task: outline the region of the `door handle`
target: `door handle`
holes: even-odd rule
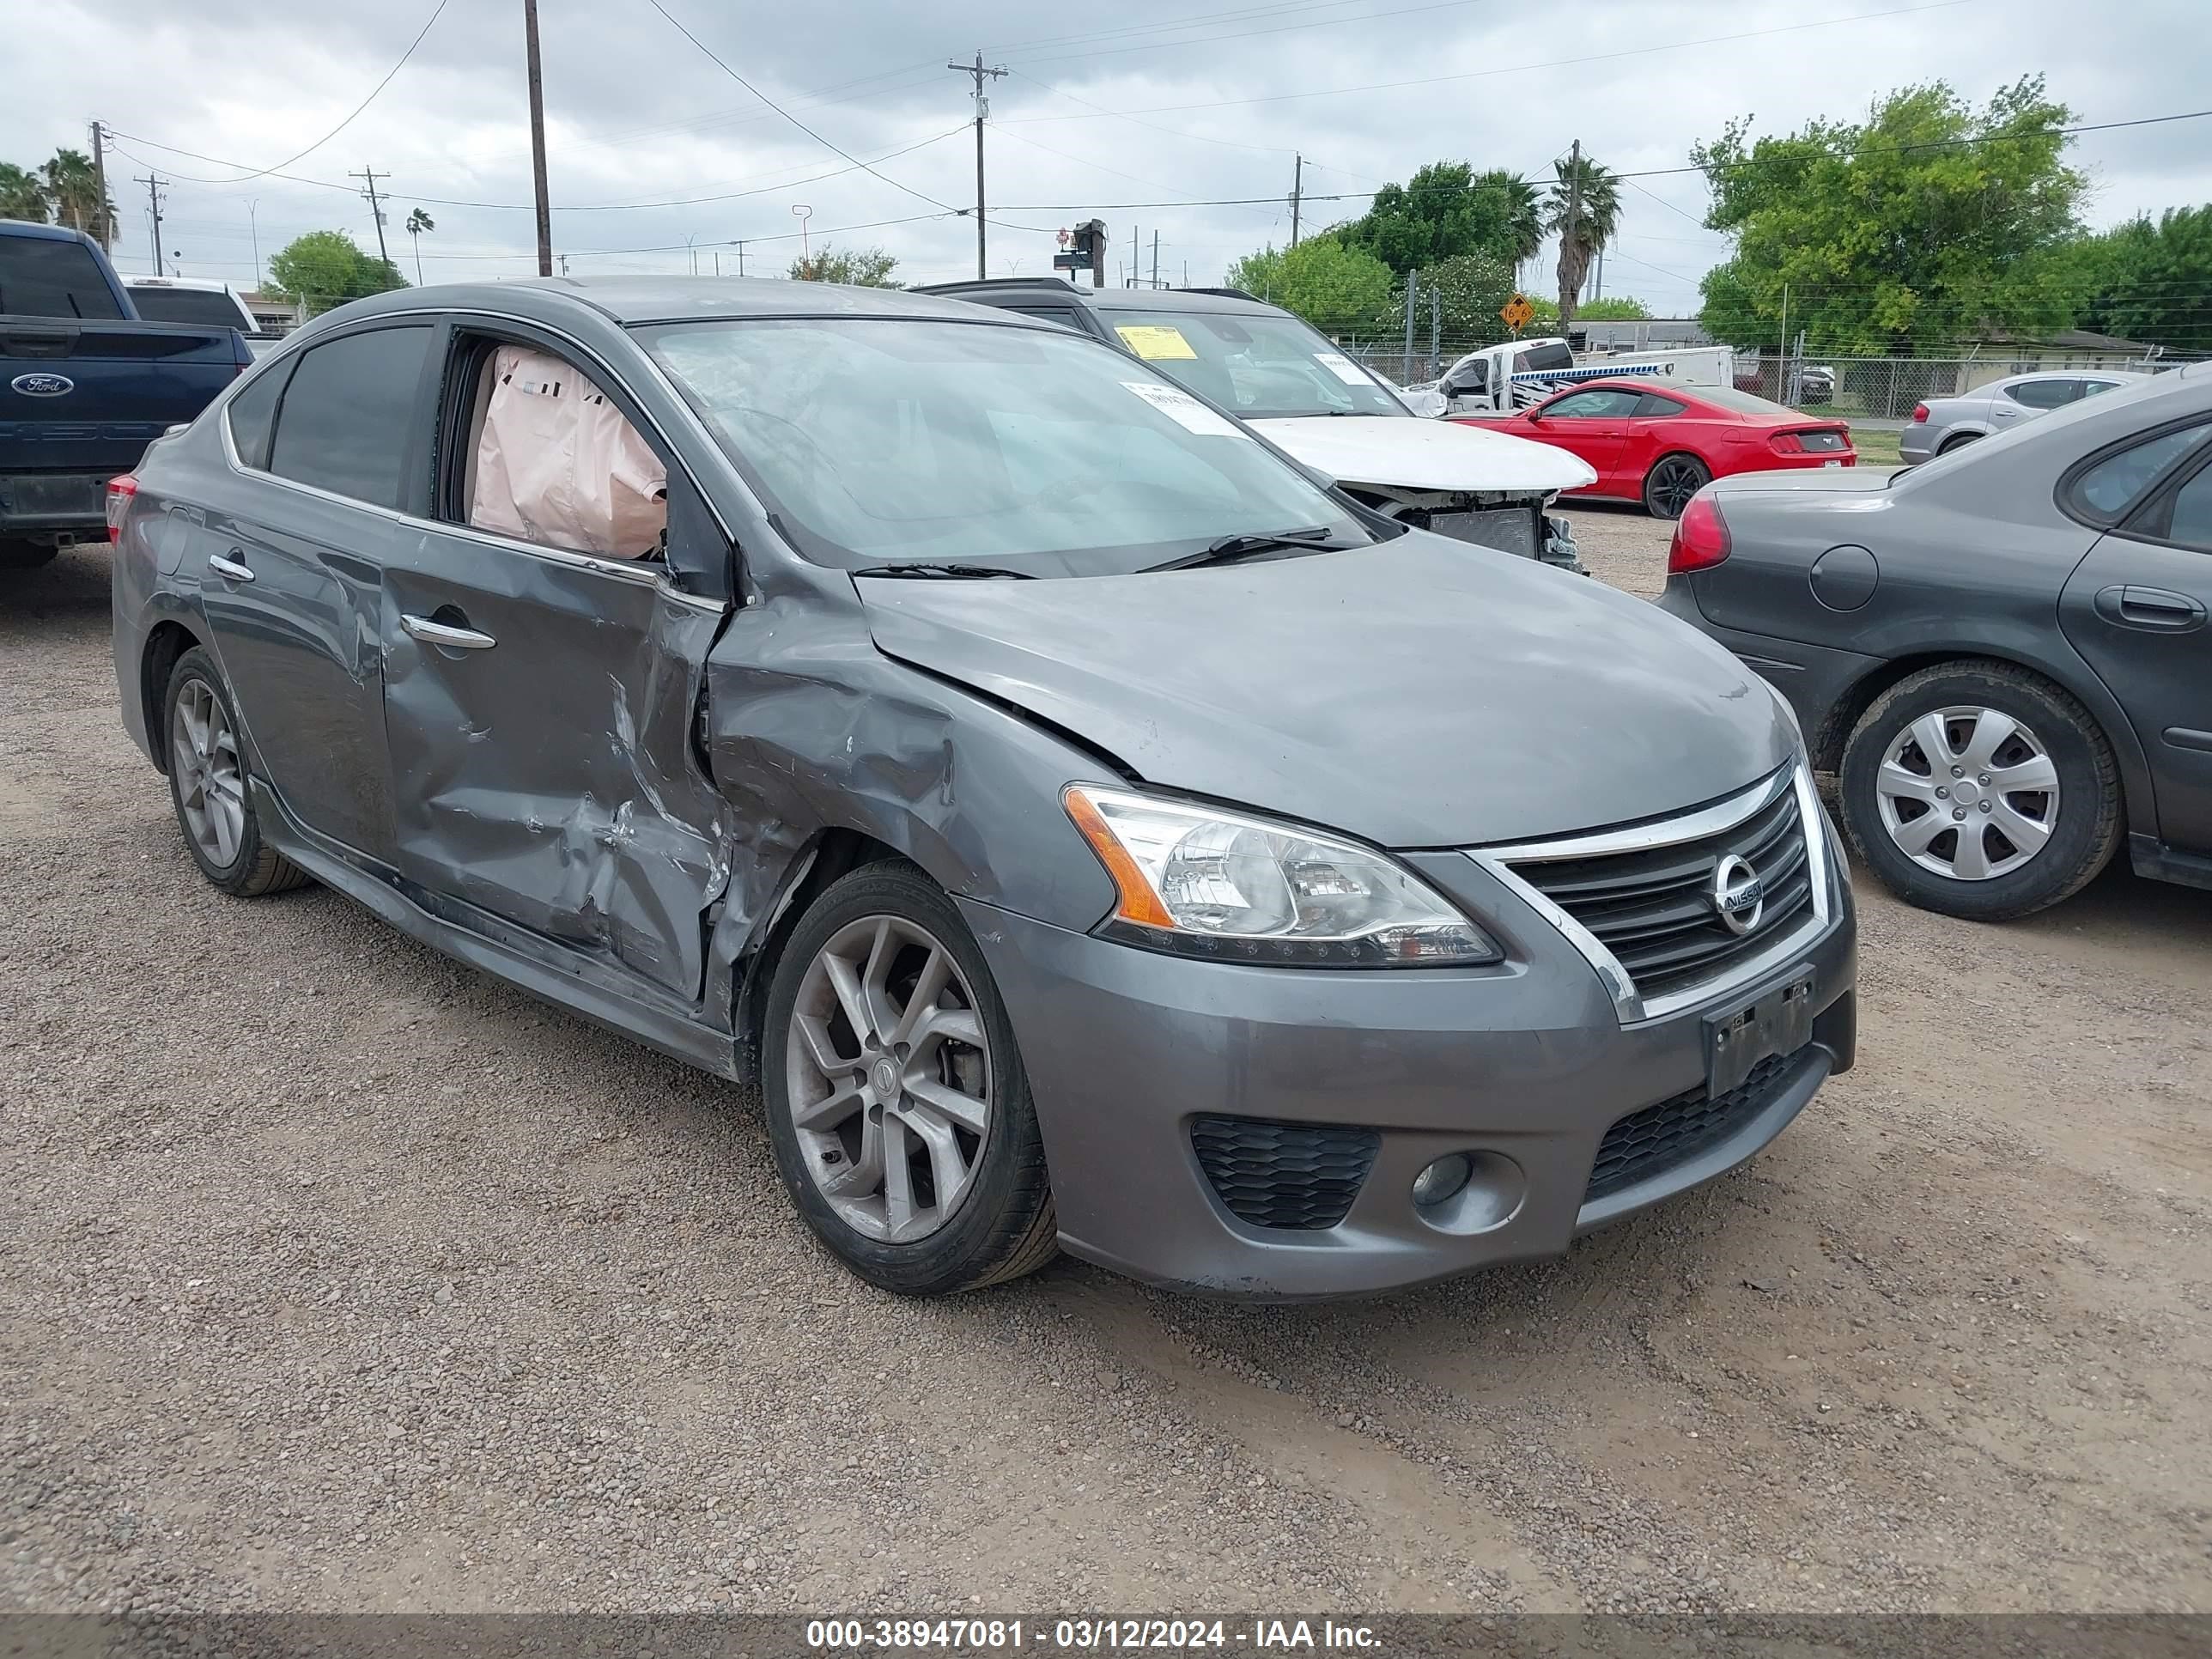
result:
[[[236,583],[252,583],[255,579],[254,573],[245,564],[230,556],[211,554],[207,560],[208,568],[227,580]],[[233,555],[241,554],[244,550],[234,548],[230,550]]]
[[[495,637],[472,629],[444,623],[411,614],[403,614],[400,619],[404,631],[417,641],[448,648],[465,650],[481,650],[495,646]]]
[[[2187,594],[2133,584],[2106,586],[2097,593],[2094,607],[2105,619],[2121,626],[2149,630],[2178,632],[2192,630],[2206,622],[2206,605]]]

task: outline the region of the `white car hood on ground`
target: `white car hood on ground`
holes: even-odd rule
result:
[[[1342,483],[1437,491],[1565,491],[1584,488],[1595,482],[1595,470],[1568,451],[1507,434],[1440,421],[1382,416],[1340,416],[1255,420],[1247,424],[1301,462]]]

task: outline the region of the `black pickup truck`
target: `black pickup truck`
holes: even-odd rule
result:
[[[78,231],[0,219],[0,572],[41,566],[74,541],[105,539],[106,481],[135,467],[148,444],[173,424],[190,421],[253,359],[237,329],[144,323],[98,244]]]

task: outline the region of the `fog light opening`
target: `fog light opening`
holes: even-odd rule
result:
[[[1430,1209],[1457,1195],[1466,1187],[1471,1173],[1470,1159],[1463,1153],[1453,1153],[1431,1162],[1415,1176],[1411,1190],[1413,1200],[1418,1208]]]

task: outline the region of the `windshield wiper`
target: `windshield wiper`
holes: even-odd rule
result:
[[[1328,526],[1317,526],[1267,533],[1241,533],[1221,537],[1201,551],[1146,568],[1147,572],[1174,570],[1231,563],[1258,555],[1287,550],[1296,551],[1340,551],[1363,544],[1331,541]]]
[[[1008,567],[954,562],[907,562],[860,568],[852,573],[857,576],[885,576],[901,578],[988,579],[993,578],[1033,579],[1030,572]]]

